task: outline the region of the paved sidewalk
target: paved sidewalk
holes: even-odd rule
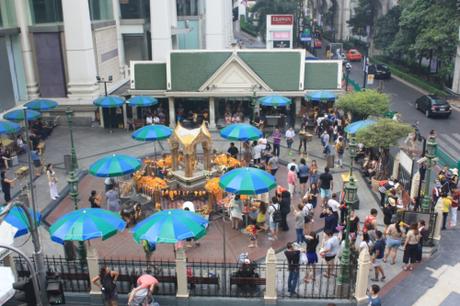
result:
[[[143,143],[132,140],[129,132],[122,130],[115,130],[111,135],[105,129],[85,127],[74,127],[74,135],[80,169],[87,169],[90,164],[99,158],[108,154],[117,153],[129,154],[135,156],[143,156],[154,153],[152,143]],[[227,257],[229,262],[234,262],[239,254],[244,251],[249,251],[252,258],[259,259],[264,258],[267,248],[272,247],[279,252],[283,250],[287,241],[293,241],[295,237],[293,217],[290,213],[289,220],[291,230],[285,233],[281,233],[279,241],[270,242],[264,234],[259,236],[259,248],[247,250],[248,240],[245,235],[231,230],[230,225],[226,223],[227,241]],[[46,142],[46,161],[57,165],[58,187],[61,192],[66,186],[67,177],[63,167],[63,156],[70,151],[68,130],[64,125],[56,128],[51,136]],[[102,257],[133,258],[141,258],[142,248],[134,242],[128,230],[107,241],[94,241]],[[218,261],[222,260],[222,223],[218,221],[212,223],[208,234],[202,241],[201,247],[193,248],[187,251],[190,260],[203,260]],[[355,173],[361,206],[357,213],[362,221],[371,209],[378,206],[367,185],[359,173]],[[93,177],[88,175],[82,179],[79,186],[80,194],[80,207],[88,206],[87,199],[91,189],[101,190],[103,186],[103,179]],[[46,176],[43,175],[35,181],[37,204],[42,212],[50,203]],[[315,158],[322,173],[326,163],[318,137],[314,136],[312,142],[308,143],[308,153],[305,157],[309,163]],[[42,226],[39,230],[46,255],[63,255],[63,247],[50,241],[46,228]],[[67,196],[50,215],[46,221],[51,223],[59,216],[73,209],[73,204]],[[339,192],[343,184],[340,174],[348,172],[348,158],[346,154],[344,168],[335,168],[331,170],[334,177],[334,191]],[[160,245],[154,256],[155,258],[172,259],[171,245]],[[229,143],[213,132],[213,147],[225,152]],[[280,159],[287,162],[294,158],[299,162],[301,155],[294,151],[290,156],[283,142]],[[278,183],[287,187],[286,169],[282,168],[277,174]],[[22,245],[31,254],[31,243],[25,237],[16,240],[16,245]],[[313,229],[320,231],[323,225],[323,221],[317,217],[321,211],[318,205]],[[385,269],[388,280],[399,271],[396,267],[388,265]],[[159,152],[165,153],[169,151],[169,145],[164,141],[156,144]],[[300,200],[300,195],[296,193],[292,203],[294,207]],[[382,215],[379,213],[379,223],[383,229]],[[293,143],[293,148],[298,148],[298,140]],[[116,238],[118,243],[113,243]]]

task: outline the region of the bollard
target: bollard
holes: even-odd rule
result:
[[[277,285],[276,276],[276,269],[277,261],[275,253],[272,247],[267,251],[266,260],[266,289],[264,297],[265,302],[269,304],[276,304],[277,296],[276,283]]]
[[[366,292],[368,287],[369,270],[371,264],[369,251],[367,249],[363,249],[359,255],[358,264],[358,268],[356,281],[355,292],[355,298],[358,304],[368,299]]]

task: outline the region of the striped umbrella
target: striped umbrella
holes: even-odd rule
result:
[[[131,135],[133,139],[140,141],[154,141],[161,140],[169,138],[172,134],[172,129],[166,126],[162,125],[147,125],[135,131]]]
[[[255,168],[245,167],[247,168],[240,168],[234,169],[221,176],[219,186],[226,191],[232,193],[243,195],[255,195],[265,193],[276,187],[276,180],[274,176],[270,174],[265,171]]]
[[[362,120],[354,122],[350,124],[345,127],[344,131],[349,134],[354,134],[358,132],[359,130],[375,123],[376,123],[376,121],[372,119],[365,119],[367,120]]]
[[[238,141],[243,141],[256,140],[262,138],[262,133],[259,129],[249,124],[245,124],[239,123],[237,124],[232,124],[227,126],[220,131],[220,135],[224,138],[229,140]]]
[[[89,174],[99,177],[114,177],[126,175],[132,173],[136,171],[141,168],[141,163],[139,159],[126,155],[119,155],[113,154],[113,155],[102,158],[90,165],[89,170]]]
[[[0,120],[0,134],[13,134],[19,132],[21,128],[20,125],[17,124],[13,122]]]
[[[97,238],[107,239],[119,232],[124,230],[126,223],[120,218],[119,214],[104,209],[96,208],[85,208],[73,211],[59,218],[49,229],[52,241],[62,244],[66,241],[84,241]]]
[[[3,118],[12,121],[24,121],[25,115],[24,117],[24,113],[25,111],[26,115],[28,121],[32,121],[37,119],[42,115],[38,112],[33,110],[27,110],[17,109],[4,114]]]
[[[15,207],[11,208],[7,215],[5,216],[4,221],[17,229],[17,231],[14,237],[16,238],[26,234],[29,232],[30,225],[27,218],[26,214],[21,207],[13,206]],[[35,221],[38,226],[41,220],[41,214],[37,211],[35,214]],[[31,216],[34,216],[32,209],[28,209]],[[0,213],[2,212],[3,208],[0,208]]]
[[[307,94],[306,97],[308,100],[313,101],[332,101],[336,99],[336,94],[333,93],[328,91],[315,91],[317,92],[312,92]]]
[[[155,141],[161,141],[161,140],[169,138],[172,134],[172,129],[166,126],[162,125],[148,125],[139,129],[132,133],[132,138],[139,141],[153,141],[154,155],[156,158],[156,148],[154,140]]]
[[[258,101],[261,105],[268,106],[276,107],[281,106],[285,106],[291,104],[291,99],[281,96],[274,95],[272,96],[268,96],[259,98]]]
[[[137,224],[132,230],[134,240],[138,243],[143,240],[156,243],[175,243],[190,238],[199,239],[206,235],[206,228],[208,221],[196,213],[189,211],[177,209],[173,209],[169,210],[164,210],[154,214]]]
[[[98,98],[92,103],[95,105],[104,108],[114,108],[119,107],[123,105],[125,101],[123,98],[116,96],[103,96]]]
[[[145,107],[150,106],[158,104],[158,100],[156,98],[148,96],[132,96],[127,102],[130,106]]]
[[[24,105],[28,109],[38,111],[44,111],[56,108],[58,105],[58,103],[52,100],[46,99],[36,99],[29,102]]]

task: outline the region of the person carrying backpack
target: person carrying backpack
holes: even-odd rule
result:
[[[279,201],[277,197],[273,197],[272,200],[272,204],[269,206],[267,211],[269,215],[269,226],[271,234],[271,237],[269,237],[269,240],[277,240],[278,238],[277,236],[279,224],[280,224],[282,220],[282,216],[281,214]]]
[[[119,273],[115,271],[111,271],[108,267],[104,266],[100,271],[100,274],[92,279],[92,283],[99,287],[101,289],[104,305],[109,306],[116,306],[118,305],[117,301],[118,297],[117,292],[117,288],[115,283],[119,275]]]

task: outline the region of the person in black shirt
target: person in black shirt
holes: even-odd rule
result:
[[[329,168],[325,166],[325,172],[320,175],[319,177],[320,195],[322,199],[323,205],[324,206],[326,206],[328,200],[331,196],[331,191],[333,188],[333,178],[331,174],[329,172]]]
[[[316,250],[319,243],[319,239],[317,234],[315,234],[317,233],[313,231],[308,235],[304,235],[307,245],[306,249],[307,261],[308,259],[307,265],[308,269],[306,274],[304,278],[304,282],[307,283],[314,279],[315,277],[315,273],[314,264],[318,263],[318,258]]]
[[[238,147],[237,149],[235,145],[232,141],[230,144],[230,146],[227,152],[232,156],[230,157],[237,158],[237,156],[239,152]]]
[[[100,202],[97,196],[97,194],[95,190],[92,190],[90,196],[88,200],[91,208],[101,208],[100,206]]]
[[[289,227],[287,221],[287,216],[290,212],[291,202],[291,194],[286,190],[281,193],[281,196],[279,200],[280,202],[280,210],[282,218],[280,225],[281,230],[284,231],[289,231]]]
[[[1,185],[2,191],[4,194],[4,199],[6,203],[9,203],[11,200],[11,185],[16,179],[17,178],[13,179],[6,178],[6,173],[5,171],[1,171]]]
[[[288,278],[288,291],[290,294],[292,296],[297,294],[296,289],[297,284],[299,277],[300,250],[294,250],[292,243],[288,241],[287,245],[287,249],[284,253],[288,262],[289,275]]]
[[[324,218],[324,232],[329,231],[333,233],[337,232],[338,219],[337,215],[333,213],[330,207],[326,207],[320,215],[320,218]]]

